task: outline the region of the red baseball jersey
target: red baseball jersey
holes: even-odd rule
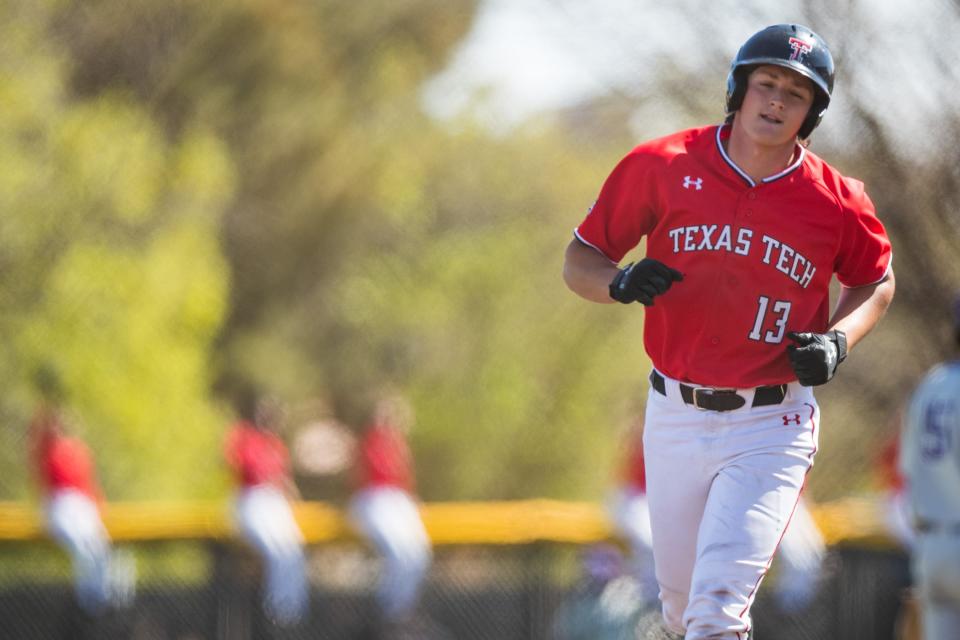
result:
[[[358,487],[365,488],[383,486],[393,486],[412,492],[414,487],[414,479],[412,467],[412,457],[403,434],[393,426],[378,424],[367,429],[359,444],[356,472]]]
[[[744,388],[795,381],[787,356],[788,331],[825,332],[830,316],[829,286],[834,272],[842,284],[851,288],[881,282],[891,265],[891,245],[861,182],[843,176],[819,157],[798,145],[795,161],[781,172],[756,183],[728,157],[721,143],[730,134],[728,125],[687,130],[637,146],[617,166],[605,182],[598,199],[574,234],[616,264],[646,237],[646,255],[679,270],[685,277],[645,310],[644,345],[656,369],[673,378],[708,386]]]
[[[100,495],[95,479],[95,471],[92,454],[87,446],[80,440],[48,432],[40,436],[35,453],[37,469],[41,485],[46,493],[50,493],[64,489],[74,489],[88,495],[91,499],[100,500]]]
[[[269,484],[280,485],[289,473],[289,459],[287,449],[282,440],[274,433],[259,429],[247,422],[241,421],[236,424],[228,435],[225,447],[226,458],[240,484],[245,487]]]

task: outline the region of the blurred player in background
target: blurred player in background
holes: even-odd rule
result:
[[[602,543],[586,547],[581,554],[582,576],[578,584],[557,608],[553,621],[553,640],[635,640],[635,629],[643,609],[643,599],[629,563],[615,545]]]
[[[912,560],[914,580],[921,605],[923,634],[926,640],[960,640],[960,353],[955,351],[953,358],[932,368],[912,395],[902,433],[900,466],[906,481],[908,501],[912,511],[916,534]],[[960,296],[953,303],[953,328],[956,347],[960,347]]]
[[[240,419],[231,428],[226,438],[225,455],[239,485],[235,505],[235,516],[240,530],[246,540],[260,552],[265,564],[264,610],[275,623],[287,626],[300,622],[306,614],[310,602],[302,534],[294,517],[289,501],[299,499],[299,493],[292,479],[287,448],[276,432],[281,416],[279,403],[272,399],[261,398],[254,390],[244,389],[238,398],[237,407]]]
[[[625,539],[630,549],[630,570],[638,585],[641,609],[656,602],[659,589],[656,581],[646,486],[646,478],[642,439],[643,429],[643,418],[637,418],[629,428],[625,436],[623,448],[625,459],[621,467],[620,484],[613,492],[608,502],[608,511],[616,532]]]
[[[899,465],[901,435],[899,429],[887,439],[882,447],[876,461],[877,472],[881,487],[881,515],[886,532],[905,550],[909,551],[914,541],[914,534],[910,520],[910,509],[907,499],[905,481]],[[902,417],[898,417],[897,424],[902,423]]]
[[[792,516],[778,548],[776,559],[778,563],[777,579],[774,585],[773,596],[779,607],[785,613],[796,614],[805,610],[815,597],[820,581],[826,549],[825,541],[810,512],[805,498],[801,497]]]
[[[113,606],[126,606],[133,598],[135,576],[132,561],[127,555],[115,560],[110,538],[101,518],[101,509],[104,499],[97,480],[93,456],[88,446],[78,437],[69,435],[60,404],[59,384],[51,372],[43,370],[37,378],[43,398],[31,422],[32,458],[39,483],[42,489],[46,530],[72,558],[75,594],[80,607],[91,616],[100,615]]]
[[[423,583],[432,560],[431,544],[421,519],[415,495],[413,463],[407,440],[413,420],[412,408],[406,399],[396,394],[387,394],[379,398],[359,442],[355,469],[357,488],[350,505],[350,515],[355,525],[376,548],[383,559],[383,567],[377,593],[379,619],[375,622],[369,633],[388,637],[418,623],[414,616]]]

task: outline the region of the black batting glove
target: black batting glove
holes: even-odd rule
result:
[[[666,292],[671,286],[674,281],[682,281],[683,275],[678,271],[653,258],[645,258],[638,262],[629,264],[619,271],[609,286],[609,294],[612,299],[625,304],[639,302],[645,306],[653,305],[653,298]]]
[[[833,378],[840,363],[844,361],[847,355],[847,345],[846,334],[842,331],[834,330],[823,334],[790,332],[786,336],[795,343],[787,347],[788,356],[792,367],[797,376],[798,380],[802,386],[815,386],[824,384]]]

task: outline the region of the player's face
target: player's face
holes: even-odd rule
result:
[[[747,89],[737,117],[738,123],[751,140],[762,146],[793,145],[798,132],[812,105],[814,97],[814,90],[812,81],[793,70],[774,65],[763,65],[754,70],[748,77]]]

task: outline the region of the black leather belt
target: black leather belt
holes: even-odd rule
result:
[[[746,399],[734,390],[722,389],[716,389],[708,387],[695,387],[682,383],[678,383],[683,401],[700,409],[722,412],[742,408],[746,403]],[[767,406],[779,404],[784,400],[787,390],[787,384],[756,387],[751,407]],[[650,381],[653,388],[666,397],[665,378],[655,370],[650,374]]]

